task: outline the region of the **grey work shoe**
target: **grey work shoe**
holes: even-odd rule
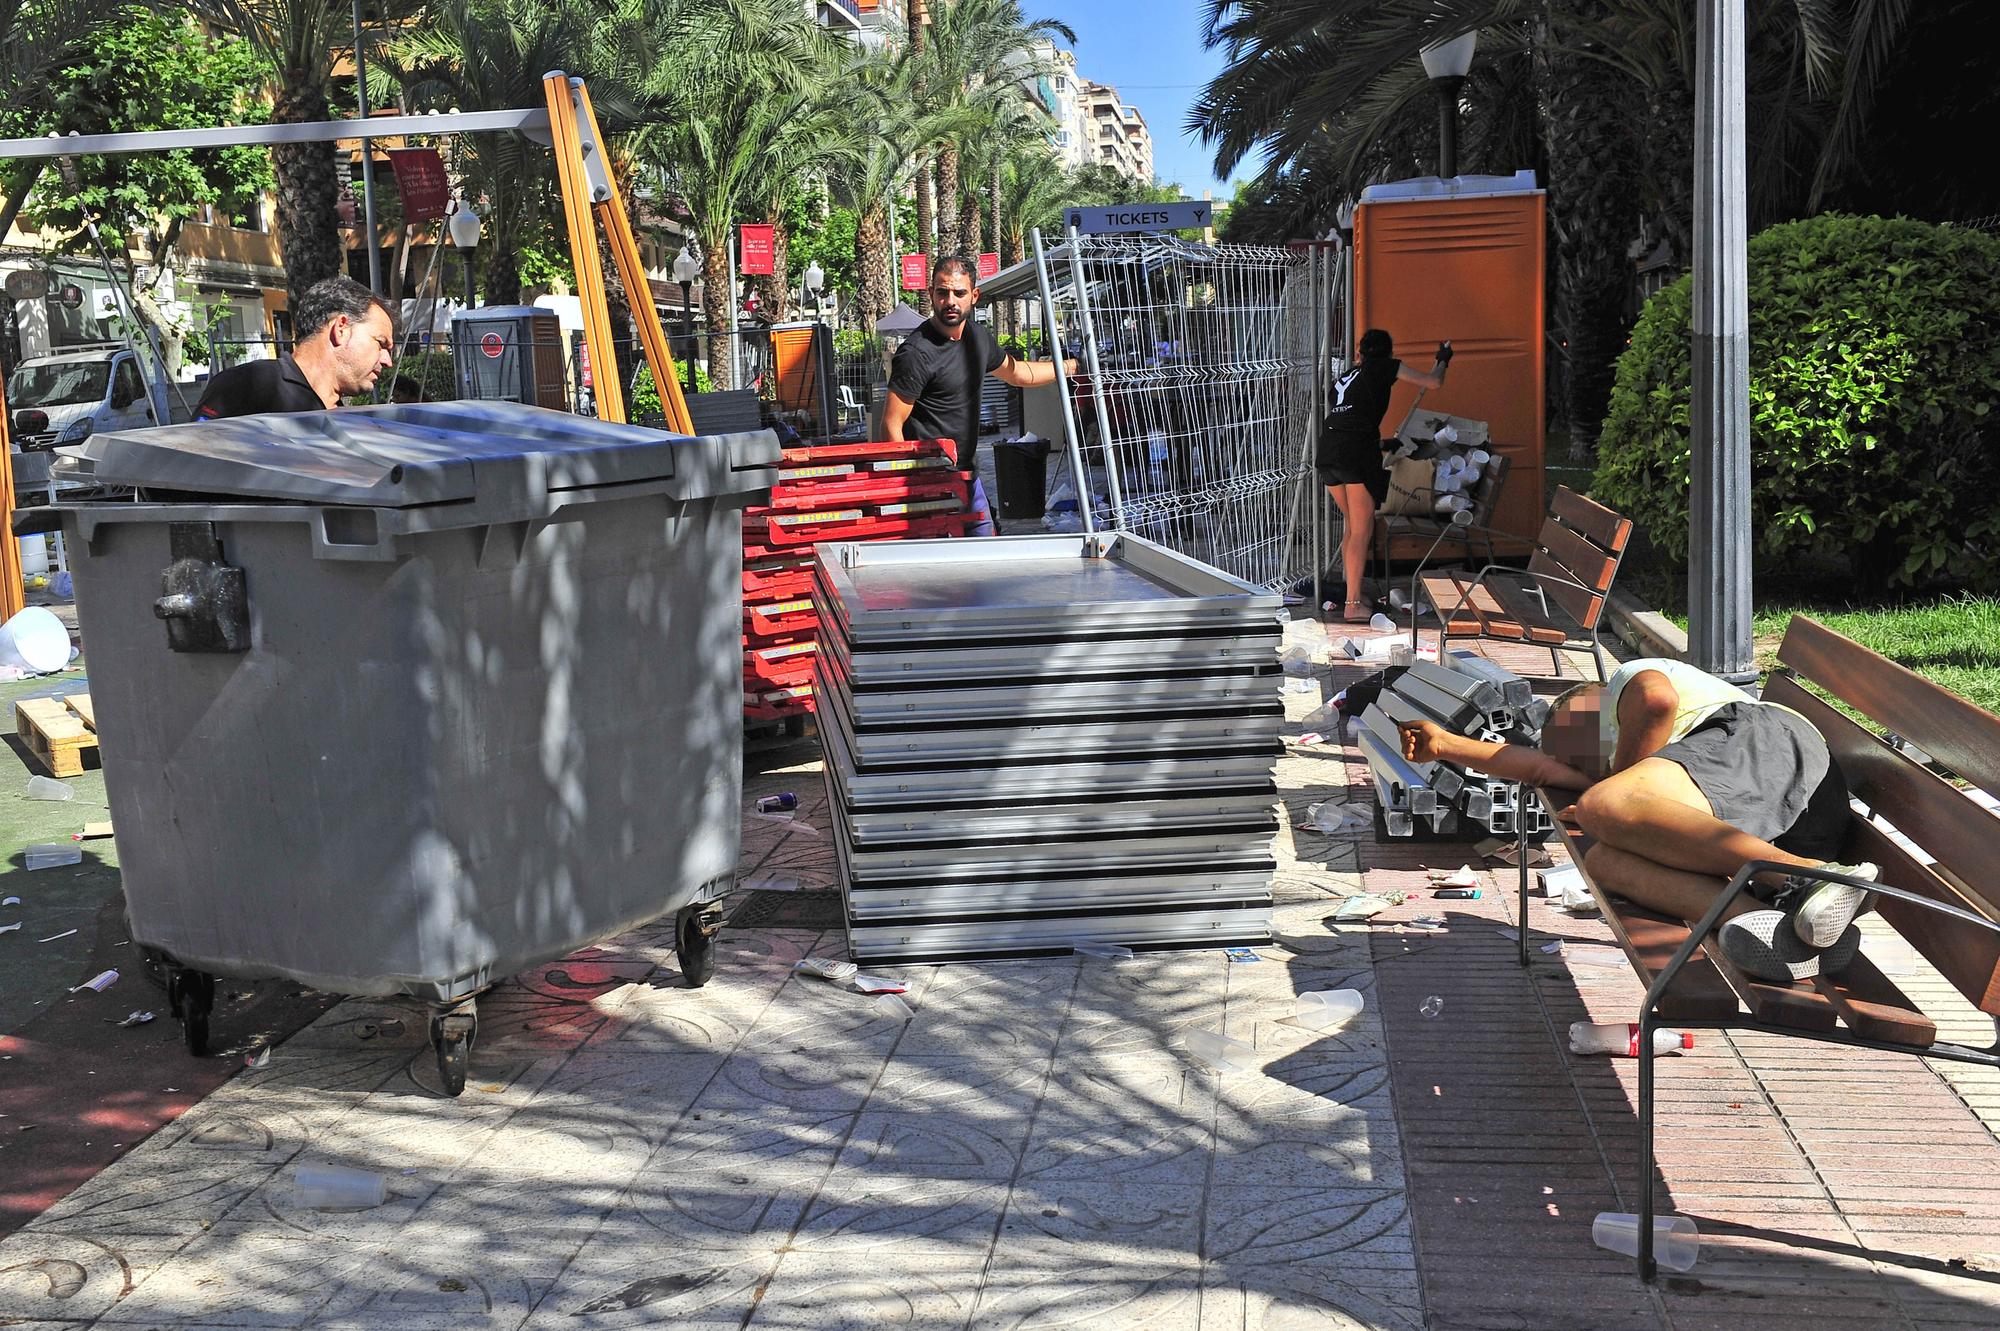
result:
[[[1717,929],[1717,945],[1722,955],[1748,976],[1781,984],[1810,979],[1823,973],[1833,976],[1848,966],[1858,951],[1861,937],[1858,928],[1849,927],[1829,949],[1813,949],[1803,942],[1789,913],[1775,909],[1750,912],[1727,921]]]
[[[1787,887],[1794,889],[1793,924],[1798,937],[1810,947],[1825,949],[1834,946],[1873,896],[1864,889],[1840,882],[1821,882],[1794,876],[1787,880]],[[1852,877],[1873,881],[1879,876],[1879,866],[1863,862],[1854,865],[1826,864],[1825,869]]]

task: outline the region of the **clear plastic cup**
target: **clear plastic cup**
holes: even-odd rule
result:
[[[1215,1031],[1199,1029],[1187,1031],[1183,1038],[1185,1047],[1192,1056],[1219,1072],[1243,1071],[1250,1067],[1255,1054],[1253,1045]]]
[[[382,1205],[387,1196],[386,1177],[380,1173],[334,1165],[306,1164],[297,1169],[294,1179],[294,1200],[298,1207],[312,1209],[365,1209]]]
[[[1364,1006],[1363,994],[1353,989],[1338,989],[1326,991],[1307,991],[1296,995],[1294,1021],[1298,1024],[1316,1030],[1322,1030],[1346,1022],[1361,1012]]]
[[[32,870],[80,864],[83,856],[82,847],[75,843],[61,844],[39,844],[27,846],[24,851],[25,869]]]
[[[1121,961],[1132,960],[1135,954],[1131,948],[1111,943],[1086,942],[1073,944],[1072,952],[1077,956],[1092,959],[1110,961]]]
[[[877,994],[874,1000],[878,1012],[886,1019],[900,1021],[908,1021],[914,1018],[914,1012],[902,998],[892,993]]]
[[[1656,1216],[1653,1221],[1654,1257],[1659,1266],[1672,1272],[1685,1272],[1694,1266],[1699,1255],[1700,1241],[1698,1229],[1693,1220],[1680,1216]],[[1596,1246],[1630,1257],[1636,1257],[1638,1250],[1638,1218],[1634,1213],[1598,1213],[1593,1224],[1592,1238]]]
[[[68,801],[74,798],[74,791],[65,782],[40,775],[30,775],[25,793],[32,799],[51,801]]]

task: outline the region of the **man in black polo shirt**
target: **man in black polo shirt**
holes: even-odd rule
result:
[[[971,318],[979,297],[976,265],[966,256],[948,256],[939,260],[929,282],[934,313],[904,343],[894,358],[884,419],[888,440],[947,438],[956,441],[959,467],[977,477],[980,380],[989,373],[1008,384],[1022,388],[1053,383],[1056,374],[1054,362],[1021,361],[1002,350],[992,332]],[[1078,372],[1074,358],[1064,364],[1065,374]],[[974,509],[983,507],[983,487]]]
[[[345,396],[371,392],[379,375],[393,363],[395,333],[392,315],[382,300],[360,282],[341,276],[323,280],[309,288],[294,310],[295,345],[292,353],[273,360],[254,360],[220,372],[210,379],[194,414],[200,420],[256,414],[310,412],[338,407]]]

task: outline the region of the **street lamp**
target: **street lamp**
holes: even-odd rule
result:
[[[803,279],[805,291],[812,301],[815,322],[819,320],[821,309],[821,297],[825,276],[822,268],[815,259],[805,271]]]
[[[684,243],[672,264],[673,279],[680,286],[683,298],[683,334],[687,365],[686,375],[687,379],[686,391],[692,394],[695,390],[695,345],[693,331],[691,305],[691,285],[701,270],[701,265],[690,253],[688,246]]]
[[[1450,179],[1457,175],[1457,139],[1459,94],[1469,70],[1476,47],[1477,30],[1421,48],[1420,56],[1425,72],[1437,88],[1440,99],[1439,135],[1440,141],[1440,177]]]
[[[448,218],[448,227],[451,243],[459,252],[463,260],[465,277],[465,305],[468,310],[474,305],[476,297],[473,252],[479,243],[482,229],[479,217],[472,205],[461,197],[455,201]]]

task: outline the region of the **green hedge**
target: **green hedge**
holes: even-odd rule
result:
[[[2000,237],[1905,219],[1827,215],[1770,228],[1748,246],[1754,533],[1761,567],[1776,569],[1803,558],[1843,557],[1859,582],[1872,587],[1939,580],[1992,590],[2000,583]],[[1622,357],[1600,445],[1595,497],[1633,517],[1669,559],[1687,560],[1691,282],[1685,277],[1651,298]]]

